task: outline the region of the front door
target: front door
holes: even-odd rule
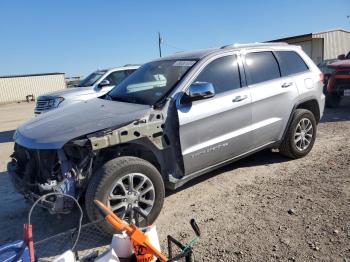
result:
[[[178,110],[180,140],[186,175],[205,169],[241,154],[247,151],[252,137],[250,125],[251,125],[251,95],[248,87],[241,87],[240,74],[236,56],[230,55],[217,58],[206,65],[194,81],[205,82],[212,83],[216,93],[214,97],[189,103],[179,103]]]

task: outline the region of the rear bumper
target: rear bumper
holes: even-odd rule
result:
[[[321,97],[319,101],[319,107],[320,115],[320,119],[322,119],[324,111],[325,105],[326,96],[325,96],[323,92],[321,95]]]

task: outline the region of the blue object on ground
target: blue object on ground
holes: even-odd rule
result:
[[[0,246],[0,261],[3,262],[18,262],[16,261],[30,262],[29,251],[24,241],[20,240],[18,240],[11,243],[5,244]]]

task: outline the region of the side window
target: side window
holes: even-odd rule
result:
[[[222,57],[213,61],[206,66],[198,76],[194,82],[208,82],[212,83],[217,94],[232,90],[241,87],[240,77],[237,60],[236,56],[232,55],[228,56]]]
[[[272,52],[266,51],[262,52],[257,52],[249,53],[245,55],[245,62],[247,70],[247,79],[248,85],[250,85],[278,78],[280,77],[280,73],[278,64]]]
[[[132,73],[136,71],[136,69],[129,69],[131,70],[127,70],[127,74],[128,76],[132,74]]]
[[[308,71],[308,67],[304,61],[296,52],[292,51],[277,51],[275,53],[278,59],[280,65],[281,71],[282,76],[286,76],[306,71]]]
[[[117,72],[113,72],[106,77],[106,78],[110,83],[110,85],[117,85],[125,79],[126,77],[125,71],[115,71]]]

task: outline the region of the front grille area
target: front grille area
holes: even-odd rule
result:
[[[35,111],[39,113],[42,112],[44,112],[53,108],[53,104],[51,99],[39,99],[38,101],[37,99]]]
[[[24,180],[28,183],[45,183],[49,180],[56,179],[60,176],[60,167],[57,156],[57,150],[37,150],[29,149],[19,145],[20,144],[15,144],[15,150],[12,156],[16,163],[16,173]]]

